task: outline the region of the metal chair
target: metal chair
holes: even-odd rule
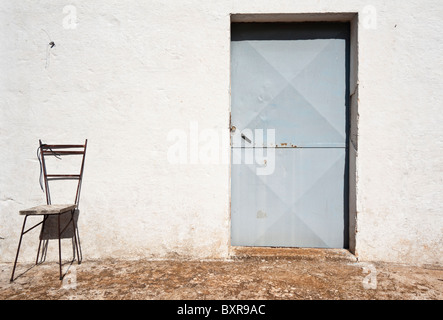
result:
[[[59,261],[60,280],[63,280],[61,256],[61,238],[66,229],[71,225],[73,229],[73,258],[72,263],[75,259],[75,253],[77,257],[78,264],[81,264],[82,258],[78,230],[76,225],[74,216],[79,204],[82,179],[87,145],[87,138],[83,145],[60,145],[62,144],[53,145],[43,144],[39,139],[39,148],[37,154],[40,161],[40,167],[41,171],[40,178],[40,184],[42,176],[44,179],[44,188],[46,196],[46,205],[42,205],[19,211],[20,215],[25,215],[15,260],[10,281],[14,281],[14,275],[17,263],[23,235],[40,225],[41,229],[39,239],[39,244],[36,261],[37,266],[41,247],[43,241],[43,236],[47,222],[49,217],[57,217],[57,230]],[[46,167],[46,157],[51,156],[59,157],[68,155],[77,155],[82,156],[80,172],[75,174],[48,174]],[[51,180],[78,180],[74,202],[69,204],[52,204],[49,183]],[[43,220],[39,223],[31,227],[25,231],[26,220],[30,216],[43,216]],[[66,214],[71,214],[70,221],[61,229],[60,217]]]

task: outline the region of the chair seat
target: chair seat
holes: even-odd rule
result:
[[[57,204],[53,205],[41,205],[30,208],[28,209],[18,211],[20,215],[55,215],[67,212],[72,210],[76,208],[76,204]]]

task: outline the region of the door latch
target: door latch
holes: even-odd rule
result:
[[[249,143],[251,143],[251,140],[242,133],[241,136],[243,139]]]

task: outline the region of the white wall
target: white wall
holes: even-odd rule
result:
[[[441,111],[443,66],[441,56],[443,41],[441,33],[443,8],[440,0],[376,1],[265,1],[207,1],[199,0],[177,1],[25,1],[5,0],[0,3],[1,76],[0,121],[0,236],[0,261],[13,261],[22,221],[17,210],[43,203],[44,197],[38,183],[39,169],[36,151],[39,139],[49,143],[80,143],[88,137],[88,148],[81,202],[80,230],[84,259],[110,257],[128,258],[149,257],[226,258],[229,253],[230,220],[229,183],[230,170],[227,164],[199,165],[173,165],[167,161],[168,148],[174,143],[166,139],[173,128],[189,132],[191,122],[197,121],[200,129],[227,130],[229,123],[229,76],[230,14],[251,13],[313,13],[358,12],[358,82],[358,136],[355,252],[361,259],[415,263],[443,263],[443,161],[443,115]],[[21,260],[33,261],[37,245],[37,231],[25,237]],[[76,8],[77,24],[75,29],[69,29],[69,12],[62,10],[68,4]],[[376,8],[376,29],[371,28],[366,9]],[[56,43],[47,60],[49,38]]]

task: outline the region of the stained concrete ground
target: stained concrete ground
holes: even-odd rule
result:
[[[368,263],[357,262],[354,256],[345,250],[239,248],[233,251],[232,259],[209,261],[195,261],[183,259],[167,260],[105,260],[97,261],[85,260],[80,264],[64,264],[65,278],[61,282],[58,277],[58,263],[49,262],[36,266],[28,264],[19,264],[14,282],[10,283],[12,263],[0,264],[0,300],[58,299],[121,300],[127,299],[172,300],[200,300],[204,299],[225,300],[242,300],[351,299],[443,299],[443,266],[411,266],[372,262]]]

